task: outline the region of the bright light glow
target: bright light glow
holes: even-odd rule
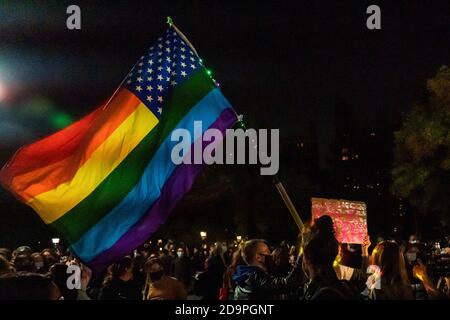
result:
[[[239,241],[243,240],[242,239],[242,236],[238,235],[237,237],[236,235],[236,240]]]
[[[59,244],[60,240],[59,238],[52,238],[52,243],[56,245],[57,244]]]
[[[0,103],[6,96],[6,89],[4,85],[0,82]]]
[[[206,238],[207,237],[207,233],[204,231],[200,231],[200,234],[201,238]]]

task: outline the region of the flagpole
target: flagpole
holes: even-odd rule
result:
[[[279,178],[276,174],[273,179],[273,182],[283,200],[284,203],[288,209],[293,219],[300,231],[302,231],[304,226],[303,222],[298,213],[290,197]],[[247,128],[243,120],[243,116],[239,114],[238,119],[239,127],[245,131]]]
[[[275,175],[274,180],[274,184],[281,196],[293,219],[298,227],[300,231],[302,230],[304,225],[296,209],[282,183],[277,175]],[[184,34],[177,28],[173,22],[172,18],[168,15],[167,20],[168,25],[173,28],[179,35],[189,46],[196,55],[201,59],[194,47]],[[242,115],[237,115],[238,121],[240,127],[245,131],[246,127]]]
[[[169,15],[167,18],[167,24],[175,30],[182,39],[189,46],[199,59],[200,64],[206,69],[203,60],[198,53],[195,48],[185,35],[177,28],[173,22],[173,20]],[[208,75],[211,79],[216,87],[220,87],[220,86],[216,80],[211,76],[211,73],[208,73]],[[235,111],[232,107],[231,109],[235,114],[237,119],[240,119],[240,117]],[[236,121],[239,122],[240,120]]]
[[[296,209],[282,183],[279,179],[277,175],[275,175],[273,181],[275,185],[291,215],[293,219],[297,225],[300,231],[302,231],[304,226],[304,225]]]
[[[173,22],[172,18],[169,15],[167,18],[167,23],[168,23],[170,27],[174,28],[174,29],[179,35],[189,46],[195,54],[199,57],[199,56],[195,48],[192,44],[182,32],[177,28]]]

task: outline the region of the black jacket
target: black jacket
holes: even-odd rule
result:
[[[180,258],[178,257],[173,260],[172,265],[171,275],[178,279],[180,281],[186,286],[184,287],[189,287],[191,279],[192,273],[190,260],[186,257],[185,257]]]
[[[206,266],[206,276],[208,283],[205,289],[203,296],[203,300],[217,300],[219,297],[219,291],[223,284],[223,275],[226,269],[223,259],[219,256],[213,256],[207,259]]]
[[[99,298],[99,300],[142,300],[141,286],[134,280],[126,281],[117,278],[112,280],[102,288]]]
[[[298,266],[294,267],[286,277],[274,277],[269,274],[264,269],[254,266],[239,265],[233,278],[236,285],[234,295],[235,300],[269,300],[282,293],[290,291],[295,286],[299,285],[300,267]]]
[[[304,300],[349,300],[355,298],[355,293],[351,288],[346,281],[340,281],[337,277],[335,271],[331,268],[327,270],[306,286],[306,289],[304,295]]]

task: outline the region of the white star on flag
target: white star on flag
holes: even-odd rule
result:
[[[163,97],[162,96],[158,96],[157,100],[159,101],[157,102],[163,102]]]
[[[154,101],[153,100],[152,96],[147,96],[147,101],[152,102],[150,101]]]

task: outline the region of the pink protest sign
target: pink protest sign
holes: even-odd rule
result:
[[[323,215],[328,215],[333,219],[337,240],[341,243],[362,243],[364,238],[367,234],[367,211],[366,204],[362,202],[343,200],[316,198],[311,198],[312,206],[312,218],[315,219]]]

